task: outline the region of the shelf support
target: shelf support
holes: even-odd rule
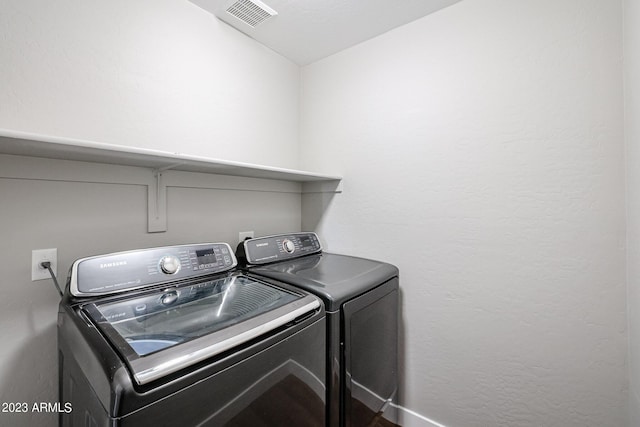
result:
[[[163,179],[163,171],[171,168],[167,167],[168,168],[154,169],[153,172],[154,178],[149,186],[147,191],[148,195],[148,232],[150,233],[167,232],[167,189]]]

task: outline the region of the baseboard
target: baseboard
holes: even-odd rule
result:
[[[428,418],[413,411],[393,403],[395,399],[395,393],[390,399],[385,399],[363,385],[352,379],[352,397],[358,400],[368,407],[375,411],[382,408],[384,418],[402,427],[447,427],[442,424]]]
[[[417,413],[417,412],[411,410],[394,404],[390,405],[395,408],[397,416],[398,424],[403,427],[446,427],[446,426]]]

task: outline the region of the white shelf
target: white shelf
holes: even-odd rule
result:
[[[167,188],[178,180],[182,180],[180,185],[201,188],[217,188],[229,179],[223,176],[256,178],[275,181],[252,181],[254,187],[291,187],[292,183],[300,183],[296,186],[301,193],[342,193],[341,177],[296,170],[237,162],[162,151],[50,136],[0,129],[0,154],[27,156],[34,162],[38,158],[58,159],[77,161],[69,171],[69,164],[64,171],[49,169],[49,179],[68,180],[84,182],[101,182],[101,178],[96,176],[94,168],[85,162],[141,167],[150,170],[130,182],[147,186],[148,208],[148,232],[163,232],[167,230]],[[34,172],[22,165],[16,165],[9,159],[0,157],[0,177],[33,177]],[[181,172],[189,172],[210,174],[210,178],[204,181],[215,181],[215,187],[204,185],[201,178],[188,180]],[[228,189],[237,189],[237,182]],[[131,180],[131,175],[122,179]],[[165,171],[179,171],[171,174]],[[190,183],[184,184],[185,178]]]
[[[35,134],[4,129],[0,129],[0,154],[4,154],[48,158],[144,167],[162,171],[171,170],[280,180],[304,183],[335,181],[337,185],[342,178],[340,176],[321,174],[304,171],[209,158],[192,155],[89,141]]]

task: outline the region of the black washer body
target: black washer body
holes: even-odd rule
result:
[[[206,270],[216,270],[207,245],[150,249],[79,260],[75,262],[58,313],[59,395],[62,408],[70,407],[69,411],[60,413],[60,426],[132,427],[159,426],[251,426],[274,427],[288,425],[318,427],[326,425],[325,392],[326,364],[324,356],[326,331],[324,310],[318,298],[289,285],[266,278],[257,281],[232,270],[235,263],[231,252],[220,273],[207,274]],[[95,266],[95,271],[121,268],[126,271],[125,278],[134,278],[133,289],[98,295],[78,296],[71,292],[75,277],[83,278],[82,265]],[[187,256],[180,258],[184,278],[174,281],[175,274],[158,273],[162,265],[154,261],[184,253],[194,253],[192,267]],[[195,257],[204,253],[206,268],[198,269]],[[77,293],[89,293],[91,289],[78,280]],[[83,276],[103,279],[108,273],[87,274]],[[168,345],[168,347],[145,349],[146,345]],[[150,377],[144,375],[162,370],[163,374]],[[120,273],[111,273],[121,284]],[[228,342],[226,347],[215,347]]]

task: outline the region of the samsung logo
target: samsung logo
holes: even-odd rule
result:
[[[267,242],[265,243],[260,243],[256,244],[256,247],[262,247],[267,246],[270,244]]]
[[[106,263],[101,263],[100,265],[100,269],[112,268],[115,267],[127,265],[127,261],[123,260],[124,261],[118,261]]]

